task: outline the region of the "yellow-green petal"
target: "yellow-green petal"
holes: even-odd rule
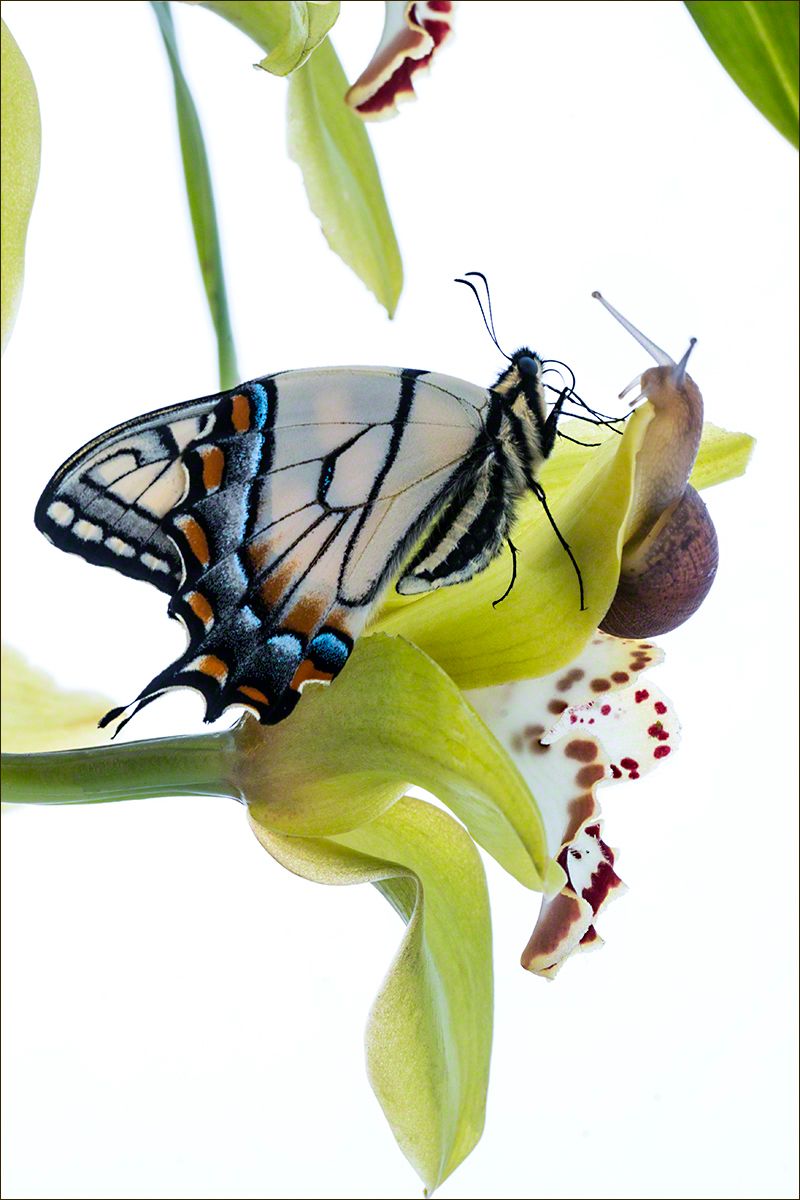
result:
[[[322,43],[305,65],[290,77],[288,112],[288,144],[290,156],[300,166],[312,210],[319,219],[328,244],[361,279],[392,317],[396,308],[403,282],[402,262],[372,148],[364,125],[343,101],[349,84],[329,39]]]
[[[556,454],[553,473],[561,485],[552,487],[548,468],[540,473],[551,510],[580,567],[585,589],[585,611],[580,611],[578,582],[573,566],[558,541],[538,501],[532,495],[523,502],[511,535],[519,553],[516,584],[506,599],[494,608],[492,603],[506,591],[511,575],[511,554],[502,553],[488,569],[464,585],[433,592],[409,603],[393,597],[376,624],[380,629],[408,637],[435,659],[462,688],[476,688],[550,673],[576,657],[608,609],[617,587],[623,530],[630,505],[636,455],[652,413],[646,404],[629,419],[624,436],[583,454],[585,465],[569,483]]]
[[[505,592],[511,577],[511,555],[503,552],[486,571],[465,584],[406,599],[391,593],[372,628],[407,636],[440,664],[462,688],[482,687],[549,674],[575,659],[607,611],[618,585],[623,534],[631,501],[636,457],[653,411],[646,403],[628,420],[623,437],[600,426],[590,439],[601,444],[592,450],[563,441],[540,473],[549,505],[581,568],[586,596],[586,612],[580,612],[577,580],[573,569],[534,496],[524,502],[511,536],[518,550],[518,576],[512,592],[498,607],[491,603]],[[706,425],[691,482],[701,489],[743,473],[754,444],[749,436]],[[585,439],[585,426],[565,422],[563,432]]]
[[[235,785],[252,809],[254,819],[265,828],[294,835],[312,836],[344,833],[380,816],[413,784],[429,790],[448,806],[486,850],[526,887],[538,888],[557,884],[547,852],[542,822],[534,800],[516,768],[450,678],[422,652],[402,639],[374,636],[360,639],[346,668],[330,687],[309,686],[290,720],[265,728],[249,717],[236,726]]]
[[[326,3],[306,3],[293,0],[200,0],[200,6],[208,9],[227,20],[249,36],[267,53],[257,65],[270,73],[281,76],[287,75],[302,65],[317,47],[337,20],[340,6],[338,0]]]
[[[41,126],[36,88],[28,65],[5,22],[0,22],[0,84],[2,119],[0,130],[2,169],[0,180],[0,237],[2,249],[2,275],[0,279],[0,318],[2,347],[4,351],[14,325],[23,287],[25,246],[28,226],[39,174],[41,139]]]
[[[108,741],[108,735],[97,729],[97,722],[111,706],[111,701],[101,695],[61,689],[45,673],[30,665],[19,652],[3,643],[2,650],[2,705],[0,720],[2,750],[13,754],[79,747]]]
[[[431,1192],[457,1167],[478,1141],[483,1127],[492,1031],[492,986],[491,931],[485,878],[479,855],[467,833],[445,813],[421,801],[403,798],[381,817],[351,833],[321,840],[279,836],[259,823],[251,808],[251,823],[260,842],[282,865],[303,877],[327,884],[375,883],[409,927],[372,1010],[366,1036],[369,1079],[401,1148]]]
[[[689,481],[698,491],[730,480],[743,474],[747,467],[755,446],[755,441],[750,435],[739,432],[730,432],[707,422],[703,429],[703,436],[696,460]]]

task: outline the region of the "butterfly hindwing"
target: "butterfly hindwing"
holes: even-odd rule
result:
[[[39,504],[45,531],[52,537],[52,505],[67,504],[85,519],[100,520],[98,506],[110,505],[104,538],[115,537],[121,520],[138,557],[160,554],[171,569],[162,578],[109,555],[91,557],[73,525],[58,528],[57,545],[150,580],[171,593],[170,613],[183,621],[189,637],[186,651],[139,693],[139,706],[172,686],[191,686],[203,694],[209,721],[235,703],[253,708],[263,722],[273,723],[289,715],[307,681],[331,681],[343,667],[375,604],[422,533],[455,493],[469,495],[484,474],[490,456],[482,425],[487,392],[429,373],[370,368],[291,372],[246,383],[230,392],[144,418],[106,434],[63,467]],[[149,487],[146,525],[139,494],[124,508],[111,479],[105,496],[86,509],[86,476],[100,464],[108,476],[125,465],[128,492],[133,497],[141,484]]]

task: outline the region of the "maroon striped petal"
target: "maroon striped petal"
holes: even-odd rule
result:
[[[346,101],[363,119],[380,121],[396,114],[398,101],[412,98],[415,94],[412,80],[415,73],[428,68],[435,53],[452,33],[453,0],[387,0],[383,34],[370,64],[346,94]]]

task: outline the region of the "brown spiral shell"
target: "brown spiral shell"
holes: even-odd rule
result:
[[[680,498],[663,513],[646,537],[634,548],[624,554],[622,571],[613,603],[600,625],[601,630],[615,636],[629,638],[649,638],[668,632],[681,624],[693,614],[705,598],[714,580],[718,563],[718,543],[715,528],[704,502],[694,488],[687,484]]]

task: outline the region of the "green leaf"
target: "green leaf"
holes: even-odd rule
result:
[[[330,686],[309,685],[291,719],[267,728],[248,716],[233,729],[237,752],[231,777],[259,824],[276,832],[312,836],[344,833],[385,813],[411,783],[429,790],[451,809],[473,836],[502,866],[528,888],[549,888],[560,881],[561,874],[548,857],[544,830],[536,803],[511,760],[447,675],[415,647],[401,639],[375,636],[360,638],[346,668]]]
[[[318,217],[329,245],[371,290],[390,316],[394,314],[403,282],[401,258],[371,145],[364,124],[343,101],[349,85],[330,41],[324,41],[306,64],[290,78],[288,110],[288,143],[290,155],[300,167],[313,212]]]
[[[302,3],[289,0],[200,0],[200,6],[206,8],[227,20],[249,36],[266,51],[266,57],[255,65],[273,74],[283,77],[302,66],[337,21],[340,6],[338,1],[326,3]]]
[[[419,800],[404,798],[385,814],[356,831],[325,840],[284,837],[262,826],[251,809],[251,823],[260,842],[284,867],[308,879],[327,884],[375,883],[409,927],[371,1012],[366,1037],[369,1079],[401,1148],[431,1192],[460,1164],[477,1142],[483,1129],[492,1031],[491,930],[485,877],[478,853],[466,832],[444,813]]]
[[[168,3],[151,0],[172,71],[179,133],[186,188],[199,263],[217,342],[220,386],[224,390],[235,385],[239,377],[229,312],[211,176],[199,116],[181,66],[172,16]]]
[[[101,695],[61,690],[48,675],[30,665],[19,652],[4,643],[2,649],[2,691],[3,699],[0,728],[3,751],[21,753],[87,745],[107,741],[107,735],[98,730],[97,723],[112,703]]]
[[[797,148],[798,144],[798,61],[800,57],[800,4],[793,0],[686,0],[687,8],[715,55],[743,92],[767,119]]]
[[[29,67],[4,21],[0,23],[0,84],[2,119],[0,130],[2,161],[0,180],[0,238],[2,253],[2,274],[0,278],[0,318],[2,349],[4,350],[13,328],[21,296],[24,274],[24,256],[28,224],[38,181],[41,143],[41,126],[36,88]]]

